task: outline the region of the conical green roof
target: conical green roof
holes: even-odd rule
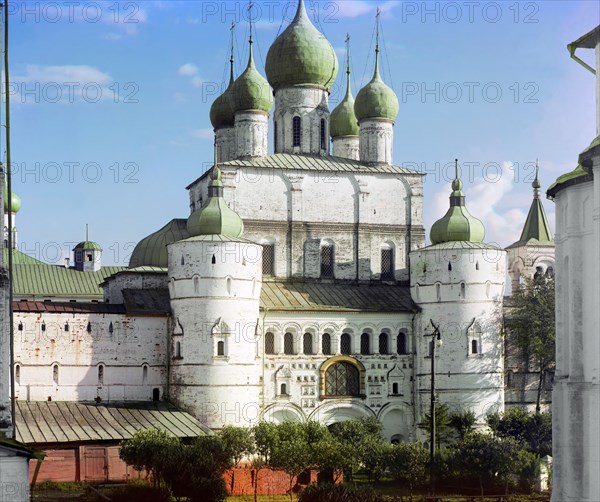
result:
[[[462,183],[459,178],[458,173],[458,161],[456,161],[455,169],[456,173],[455,179],[452,184],[453,191],[450,197],[450,207],[446,214],[439,220],[434,223],[431,229],[430,238],[432,244],[436,244],[455,241],[479,243],[483,241],[485,234],[484,226],[482,222],[470,214],[465,205],[465,197],[462,191]]]
[[[327,89],[331,87],[336,80],[338,69],[338,61],[335,51],[324,35],[317,30],[311,22],[306,12],[303,0],[299,0],[296,14],[290,25],[279,35],[269,49],[266,61],[266,72],[269,82],[274,89],[299,85],[315,85]]]
[[[228,207],[223,197],[223,185],[221,179],[221,172],[215,157],[215,164],[211,173],[211,180],[208,190],[208,198],[205,204],[198,210],[193,212],[187,220],[187,231],[191,237],[202,235],[224,235],[236,238],[242,236],[244,227],[243,221],[239,215]]]
[[[376,53],[374,74],[372,80],[358,92],[354,107],[355,114],[358,121],[373,118],[380,118],[395,121],[399,111],[399,104],[398,99],[393,90],[384,83],[379,74],[378,65],[379,48],[376,46]]]
[[[519,240],[509,247],[513,247],[525,244],[532,241],[536,244],[554,244],[554,242],[545,211],[541,202],[540,193],[541,184],[539,178],[538,166],[536,164],[536,175],[532,185],[534,192],[534,197]]]
[[[230,90],[230,96],[233,113],[241,111],[247,111],[254,110],[267,113],[271,110],[273,103],[273,97],[271,87],[265,78],[256,70],[253,58],[252,45],[252,38],[250,38],[249,44],[249,57],[247,69],[235,80]]]
[[[350,67],[348,59],[347,71],[347,88],[345,97],[339,105],[331,112],[330,119],[330,134],[332,138],[347,136],[359,136],[359,128],[354,109],[354,99],[351,92],[350,73]]]
[[[13,213],[17,213],[21,208],[22,204],[21,199],[14,191],[11,194],[11,209]],[[9,208],[8,199],[8,186],[5,181],[4,194],[4,211],[7,212]]]

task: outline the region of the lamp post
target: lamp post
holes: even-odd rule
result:
[[[440,342],[441,346],[441,335],[439,329],[439,325],[435,326],[434,321],[430,319],[431,324],[434,329],[433,334],[427,335],[432,337],[430,358],[431,356],[431,373],[430,406],[430,483],[432,495],[435,493],[435,450],[436,428],[436,423],[435,419],[436,409],[435,384],[435,356],[436,342]]]

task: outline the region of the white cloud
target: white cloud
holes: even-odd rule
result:
[[[211,139],[211,141],[214,137],[214,132],[212,129],[208,128],[204,128],[200,129],[195,129],[191,130],[190,134],[194,137],[200,139]]]
[[[110,75],[96,68],[86,65],[70,65],[54,66],[26,65],[24,74],[14,77],[13,81],[29,83],[56,83],[60,84],[73,82],[83,85],[89,83],[106,84],[112,81]]]
[[[187,63],[181,66],[180,66],[177,73],[183,76],[194,76],[198,74],[199,70],[194,64],[190,63]]]
[[[337,11],[331,15],[334,17],[347,18],[356,18],[371,13],[375,13],[378,7],[382,14],[387,14],[395,7],[399,5],[401,1],[387,1],[378,6],[375,2],[363,0],[351,0],[353,1],[344,0],[336,3],[337,7]]]

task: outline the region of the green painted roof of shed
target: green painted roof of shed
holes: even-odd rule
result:
[[[76,245],[74,249],[77,250],[95,250],[100,251],[102,250],[101,245],[97,243],[92,241],[82,241]]]

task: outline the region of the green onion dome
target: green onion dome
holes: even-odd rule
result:
[[[234,127],[234,115],[231,103],[231,91],[234,82],[233,73],[233,61],[232,63],[229,86],[227,88],[213,103],[210,110],[210,119],[214,129],[216,130],[227,127]]]
[[[221,179],[221,172],[216,162],[211,174],[211,180],[208,190],[208,198],[205,204],[198,210],[193,212],[187,220],[187,229],[190,237],[201,235],[225,235],[236,238],[242,236],[244,227],[241,217],[235,212],[228,207],[223,197],[223,185]]]
[[[431,229],[430,238],[432,244],[457,241],[482,243],[485,235],[485,230],[482,222],[470,214],[465,205],[465,197],[462,191],[462,183],[458,176],[458,161],[456,161],[456,177],[452,184],[453,191],[450,197],[450,207],[446,214],[439,220],[434,223]]]
[[[21,208],[22,204],[21,199],[16,193],[12,192],[11,195],[11,209],[13,213],[17,213]],[[4,210],[6,213],[9,209],[8,198],[8,187],[5,183],[4,194]]]
[[[270,85],[276,90],[285,87],[300,85],[313,85],[328,89],[336,80],[338,69],[338,61],[335,51],[324,35],[317,30],[311,22],[306,12],[303,0],[299,0],[297,12],[291,23],[277,38],[269,49],[266,61],[266,72]]]
[[[132,252],[129,263],[129,268],[145,267],[155,267],[168,268],[168,257],[167,246],[172,243],[189,237],[186,226],[187,219],[173,219],[163,227],[157,231],[140,240]]]
[[[379,49],[377,46],[376,51],[375,69],[372,80],[364,87],[359,92],[356,99],[354,109],[356,117],[358,121],[374,118],[386,119],[394,122],[399,112],[399,104],[398,99],[393,90],[384,83],[380,76],[378,68],[378,57]]]
[[[347,72],[347,89],[345,97],[342,101],[330,114],[330,134],[332,138],[347,136],[359,136],[359,128],[354,110],[354,100],[351,93],[350,76],[350,71],[348,67]]]
[[[230,92],[230,96],[233,114],[240,111],[259,111],[267,113],[271,110],[273,103],[273,97],[271,87],[265,78],[256,70],[253,58],[252,45],[252,38],[250,38],[249,45],[249,59],[247,68],[235,81],[232,86]]]

